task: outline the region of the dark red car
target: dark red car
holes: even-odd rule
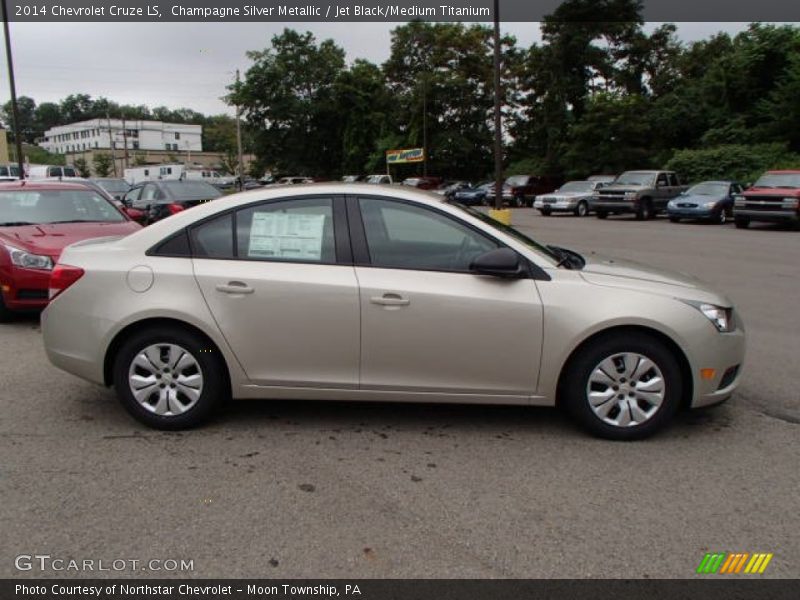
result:
[[[7,319],[13,312],[44,308],[47,303],[51,272],[63,249],[70,244],[87,239],[100,237],[126,235],[138,230],[142,227],[130,219],[127,215],[104,196],[82,184],[50,181],[33,183],[25,181],[0,184],[0,321]]]

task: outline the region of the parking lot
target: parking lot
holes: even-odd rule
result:
[[[542,241],[585,252],[596,251],[688,272],[729,293],[750,334],[743,386],[729,403],[715,409],[682,414],[668,431],[642,443],[616,443],[589,438],[557,410],[510,407],[406,405],[343,403],[237,402],[202,430],[174,433],[151,431],[131,420],[111,392],[58,371],[47,362],[35,316],[0,326],[1,522],[0,577],[77,575],[63,572],[16,571],[13,560],[20,554],[44,554],[67,559],[193,559],[192,572],[130,571],[81,575],[231,577],[469,577],[474,578],[691,577],[705,552],[774,552],[765,577],[800,577],[797,500],[800,489],[800,320],[800,232],[760,224],[741,231],[731,225],[671,224],[665,219],[542,217],[530,209],[513,210],[512,223]],[[463,369],[470,369],[469,348],[464,348]]]

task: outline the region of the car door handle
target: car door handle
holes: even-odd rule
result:
[[[397,294],[389,293],[380,296],[371,297],[370,301],[371,303],[385,306],[406,306],[410,304],[410,300]]]
[[[252,294],[255,290],[244,282],[236,281],[231,281],[226,284],[220,284],[216,285],[216,290],[223,293],[232,294]]]

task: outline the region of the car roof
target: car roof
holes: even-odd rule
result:
[[[84,183],[80,182],[50,181],[52,180],[38,181],[25,180],[23,181],[17,181],[0,183],[0,190],[7,191],[40,190],[40,191],[49,190],[86,190],[88,186]]]

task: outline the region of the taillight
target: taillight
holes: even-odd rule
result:
[[[50,301],[73,284],[84,275],[85,271],[80,268],[58,263],[51,272],[49,287],[49,295]]]
[[[186,209],[185,208],[185,207],[179,204],[172,203],[172,204],[167,205],[167,208],[170,214],[173,215]]]

